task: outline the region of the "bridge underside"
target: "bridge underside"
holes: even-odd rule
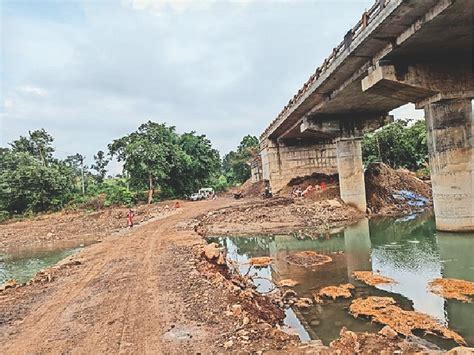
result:
[[[429,154],[432,178],[434,206],[438,229],[452,231],[474,231],[474,137],[472,100],[474,96],[473,60],[473,18],[474,2],[469,0],[427,0],[422,2],[411,0],[390,0],[372,22],[374,28],[367,27],[368,34],[361,33],[362,40],[349,46],[318,81],[306,88],[262,136],[263,177],[269,180],[274,190],[278,190],[294,177],[308,175],[314,172],[339,173],[342,199],[362,209],[366,209],[360,137],[392,121],[388,112],[409,102],[424,109],[429,138]]]

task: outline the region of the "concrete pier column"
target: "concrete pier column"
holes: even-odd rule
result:
[[[337,164],[339,176],[340,196],[345,203],[352,205],[365,213],[367,206],[366,199],[364,173],[362,161],[361,138],[341,138],[336,142]]]
[[[433,193],[434,210],[436,219],[436,229],[444,231],[474,231],[474,175],[473,171],[474,161],[474,143],[472,102],[470,98],[444,100],[429,104],[424,107],[428,132],[428,143]]]

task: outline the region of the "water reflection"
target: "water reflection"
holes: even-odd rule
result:
[[[13,279],[20,283],[23,283],[31,279],[36,273],[45,268],[55,264],[66,257],[75,253],[85,246],[95,243],[96,241],[88,239],[87,240],[65,241],[59,241],[44,243],[31,247],[19,247],[0,250],[0,285],[8,280]]]
[[[329,237],[322,236],[316,239],[306,238],[284,235],[271,237],[219,238],[220,242],[226,246],[230,257],[240,263],[242,272],[247,272],[249,267],[244,263],[248,258],[256,256],[272,256],[275,260],[270,267],[250,271],[264,278],[258,281],[258,290],[267,291],[274,286],[268,279],[277,282],[282,279],[291,278],[300,283],[294,288],[300,297],[312,297],[312,293],[325,286],[350,282],[356,286],[355,297],[366,297],[370,295],[394,297],[402,308],[415,310],[429,314],[462,335],[470,345],[474,345],[474,304],[467,304],[456,301],[448,301],[428,291],[428,284],[432,279],[442,277],[457,278],[474,281],[474,234],[436,233],[434,219],[430,214],[410,216],[399,219],[365,219]],[[306,332],[299,331],[303,338],[320,338],[326,344],[337,337],[342,326],[355,331],[376,331],[382,327],[364,320],[354,318],[346,312],[351,300],[345,300],[313,306],[309,309],[288,311],[288,323],[297,328],[303,326]],[[312,250],[332,256],[334,262],[311,269],[307,269],[285,263],[285,257],[290,254],[302,250]],[[352,271],[369,270],[377,271],[398,281],[396,285],[386,285],[374,288],[352,279]],[[440,347],[451,348],[455,343],[430,337],[430,341],[435,341]],[[295,315],[299,322],[299,326],[295,326]]]

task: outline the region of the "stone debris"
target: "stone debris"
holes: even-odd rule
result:
[[[378,297],[373,296],[363,299],[355,299],[350,306],[349,311],[354,317],[365,316],[370,317],[372,321],[389,326],[395,331],[406,336],[412,336],[413,329],[422,330],[428,333],[444,337],[445,338],[454,340],[457,344],[466,345],[465,340],[457,333],[441,325],[433,318],[426,314],[414,311],[407,311],[402,309],[396,305],[396,301],[390,297]]]
[[[340,332],[340,337],[330,343],[331,354],[337,353],[340,354],[385,354],[402,353],[406,354],[421,353],[425,353],[429,352],[429,349],[419,344],[405,340],[402,340],[395,332],[395,336],[392,334],[387,335],[379,333],[367,333],[369,332],[360,333],[351,331],[343,327]]]
[[[294,303],[293,305],[299,308],[308,308],[312,306],[313,305],[313,301],[309,298],[298,298]]]
[[[474,353],[474,348],[472,347],[468,347],[460,346],[452,349],[447,352],[446,355],[473,355]]]
[[[338,286],[328,286],[323,288],[319,291],[318,296],[332,298],[333,300],[339,297],[345,298],[349,298],[353,296],[352,295],[350,291],[351,290],[355,288],[353,285],[348,283],[349,284],[342,284]]]
[[[398,333],[391,328],[391,327],[387,325],[388,326],[384,326],[378,333],[386,337],[391,339],[395,339],[398,335]]]
[[[263,267],[267,266],[271,264],[273,260],[273,258],[269,257],[253,257],[248,260],[248,264],[252,266],[259,267]]]
[[[293,265],[302,266],[307,268],[310,267],[319,266],[330,262],[333,260],[329,255],[319,254],[313,251],[302,251],[292,254],[288,255],[285,259],[287,262]]]
[[[282,280],[281,280],[276,284],[280,287],[293,287],[300,283],[292,279],[284,279]]]
[[[471,302],[474,295],[474,282],[464,280],[456,279],[435,279],[429,283],[430,291],[444,298],[457,300],[468,303]]]
[[[379,274],[374,274],[373,272],[369,271],[356,271],[351,274],[354,278],[371,286],[375,286],[379,284],[392,284],[396,283],[396,281],[388,277],[383,276]]]
[[[209,244],[204,247],[204,253],[205,257],[209,260],[217,259],[220,256],[221,252],[218,244],[213,242]]]
[[[19,285],[16,280],[12,279],[11,279],[7,281],[2,285],[0,287],[0,291],[3,291],[10,288],[14,288],[19,286]]]

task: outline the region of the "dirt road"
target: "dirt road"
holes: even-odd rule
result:
[[[0,354],[51,353],[181,353],[195,352],[207,353],[218,344],[223,335],[235,326],[230,322],[219,324],[220,312],[225,312],[225,304],[219,302],[223,294],[198,277],[191,247],[201,241],[200,237],[192,231],[178,231],[177,226],[180,222],[194,217],[204,212],[231,204],[230,199],[186,204],[174,214],[141,227],[126,236],[111,236],[101,243],[90,246],[74,257],[82,263],[78,266],[70,268],[56,280],[50,283],[13,289],[0,294]],[[192,292],[201,299],[202,304],[192,304],[188,298]]]

